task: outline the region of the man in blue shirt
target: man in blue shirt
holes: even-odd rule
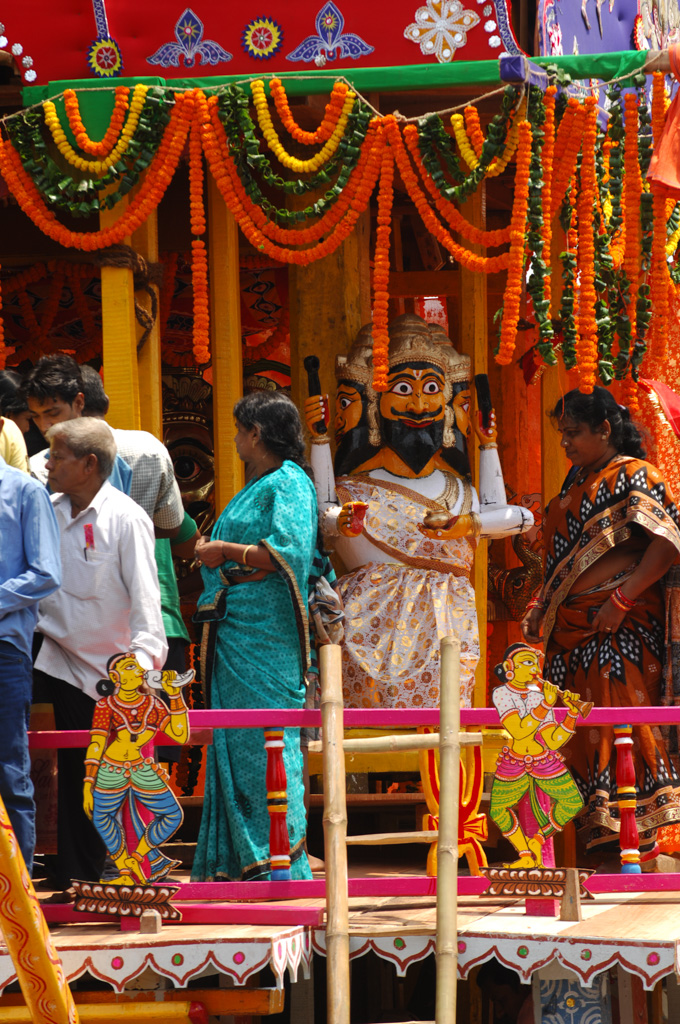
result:
[[[29,873],[32,869],[35,840],[35,808],[31,778],[27,734],[32,692],[32,671],[31,648],[37,617],[38,601],[55,591],[61,585],[60,538],[56,518],[46,489],[27,474],[10,466],[0,456],[0,791]],[[0,432],[4,421],[0,417]]]

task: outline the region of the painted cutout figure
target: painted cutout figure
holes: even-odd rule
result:
[[[587,717],[594,705],[580,701],[579,695],[559,688],[541,678],[538,652],[525,644],[516,643],[507,648],[502,665],[497,665],[494,670],[503,683],[493,691],[492,700],[511,739],[499,754],[490,800],[490,817],[518,852],[519,858],[506,866],[512,868],[543,867],[543,847],[546,840],[575,817],[584,806],[577,787],[565,764],[565,756],[557,751],[573,737],[578,716]],[[528,837],[519,822],[516,808],[528,793],[532,811],[539,827],[534,836]],[[559,699],[567,706],[567,715],[562,723],[558,723],[553,708]],[[540,804],[539,791],[551,800],[547,810]]]
[[[187,709],[180,689],[194,678],[193,669],[181,675],[171,671],[144,671],[133,654],[123,653],[112,656],[107,665],[109,679],[97,685],[106,694],[96,705],[86,759],[83,805],[103,839],[109,854],[120,873],[112,884],[133,885],[159,881],[180,863],[168,858],[157,848],[172,836],[182,822],[183,815],[179,803],[167,784],[167,775],[152,758],[143,756],[142,749],[160,731],[180,744],[187,743],[189,732]],[[137,843],[135,850],[129,850],[123,818],[126,802]],[[169,698],[169,708],[158,696],[140,691],[145,683],[156,689],[163,689]]]
[[[461,640],[461,701],[470,707],[479,648],[479,640],[474,591],[470,578],[478,537],[503,537],[530,529],[534,519],[526,509],[507,503],[496,441],[495,417],[490,407],[485,427],[478,415],[471,424],[470,359],[456,351],[442,328],[410,313],[391,320],[387,391],[374,392],[372,325],[363,326],[348,356],[338,358],[335,430],[337,449],[333,464],[328,434],[324,432],[326,402],[320,395],[311,396],[304,407],[313,442],[311,453],[323,531],[349,571],[339,581],[347,617],[343,653],[343,692],[346,707],[437,707],[439,700],[439,639],[453,633]],[[479,492],[472,486],[467,437],[474,431],[480,443]],[[367,505],[365,521],[355,530],[342,519],[352,502]]]

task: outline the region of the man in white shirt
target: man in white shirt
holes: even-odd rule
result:
[[[90,418],[76,418],[55,424],[46,434],[51,446],[47,467],[53,505],[60,531],[63,574],[62,589],[40,603],[38,630],[45,638],[35,663],[36,675],[53,699],[57,729],[90,729],[97,693],[97,682],[106,676],[106,664],[113,653],[131,651],[144,668],[162,668],[168,650],[161,616],[159,588],[154,553],[154,528],[147,514],[131,499],[107,482],[117,453],[112,433],[103,422]],[[71,879],[99,880],[105,847],[81,808],[85,753],[80,749],[59,751],[59,797],[57,881],[60,888],[68,888]]]

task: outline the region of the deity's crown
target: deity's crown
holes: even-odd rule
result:
[[[416,314],[403,314],[391,320],[388,327],[389,339],[389,366],[426,362],[438,367],[443,373],[447,383],[457,383],[470,380],[471,370],[470,358],[457,352],[443,328],[439,324],[429,323]],[[370,384],[373,376],[373,349],[372,324],[366,324],[359,332],[347,356],[338,356],[336,360],[336,377]]]

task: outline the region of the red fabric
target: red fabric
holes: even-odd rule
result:
[[[680,198],[680,89],[668,109],[661,137],[654,149],[647,175],[651,185],[651,192],[671,198]],[[671,70],[676,80],[680,80],[680,46],[676,45],[668,48]]]

